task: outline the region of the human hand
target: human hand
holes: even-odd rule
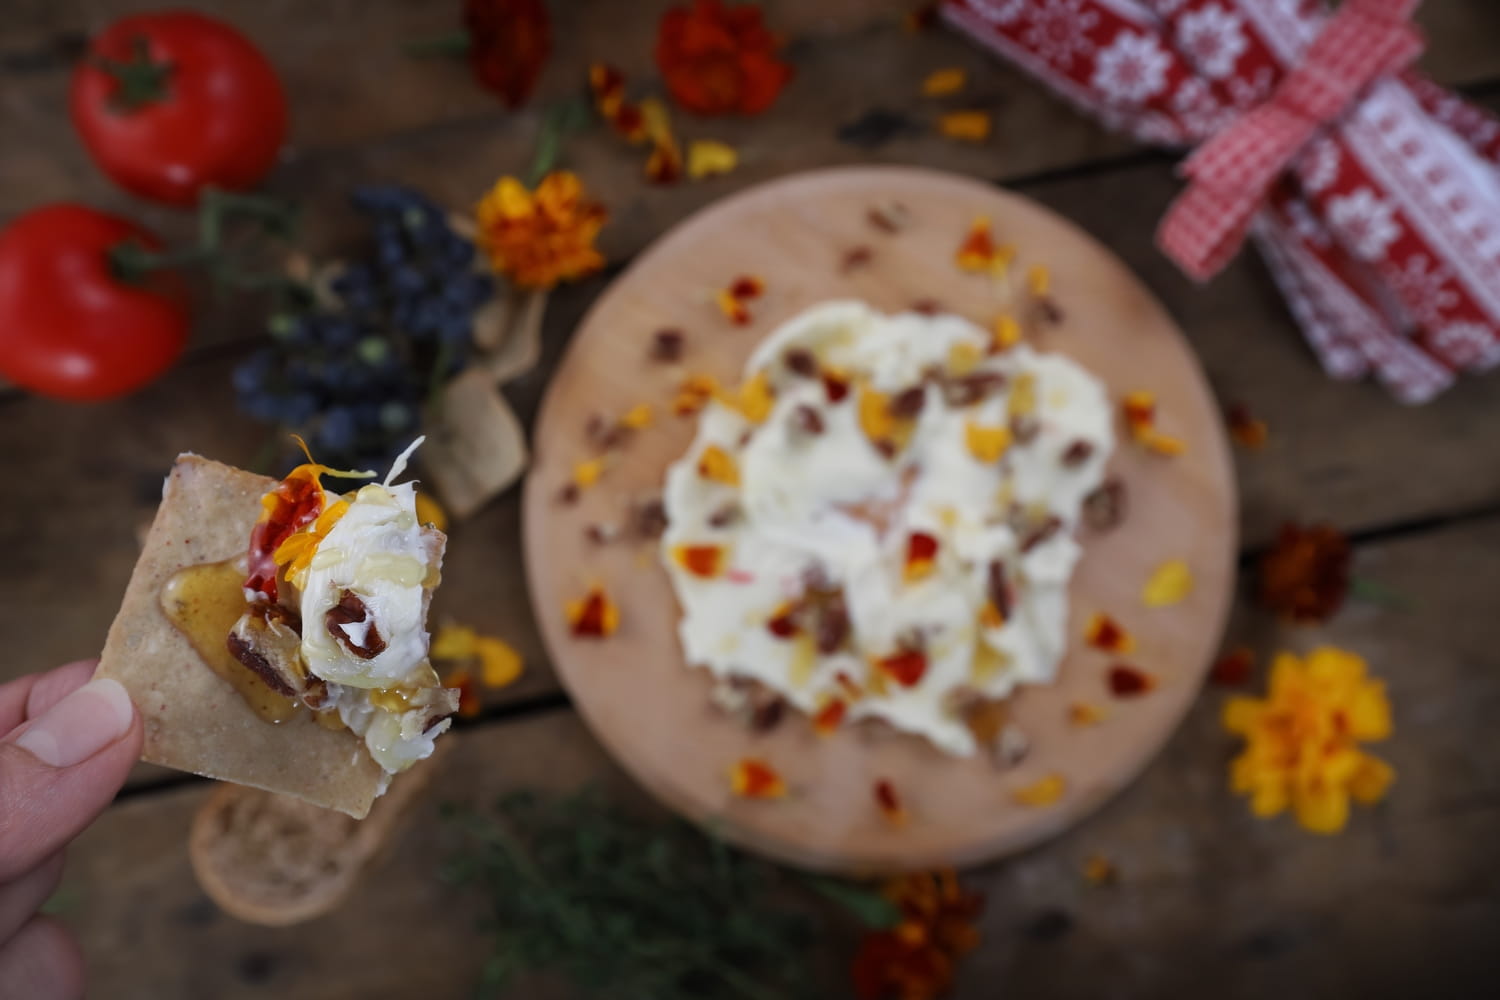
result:
[[[64,847],[108,805],[140,754],[143,727],[125,689],[113,680],[89,681],[98,661],[81,661],[0,686],[0,996],[45,1000],[72,1000],[83,996],[83,959],[77,944],[59,922],[35,914],[57,886],[62,872]]]

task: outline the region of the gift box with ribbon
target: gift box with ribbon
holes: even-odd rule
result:
[[[1034,75],[1081,109],[1146,143],[1193,150],[1180,167],[1188,183],[1157,231],[1158,244],[1189,276],[1206,281],[1229,261],[1247,236],[1254,241],[1326,371],[1335,378],[1377,377],[1403,403],[1424,403],[1450,385],[1459,371],[1480,371],[1500,364],[1500,123],[1411,68],[1423,42],[1409,19],[1419,0],[1345,0],[1332,14],[1320,0],[943,0],[946,21]]]

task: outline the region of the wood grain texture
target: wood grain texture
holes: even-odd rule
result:
[[[1356,812],[1346,833],[1329,839],[1304,833],[1288,818],[1258,822],[1227,789],[1226,764],[1235,746],[1217,723],[1225,689],[1207,688],[1165,750],[1130,789],[1062,838],[964,877],[988,895],[981,947],[960,965],[955,1000],[990,1000],[999,995],[1038,998],[1287,998],[1438,996],[1465,1000],[1489,995],[1500,961],[1491,945],[1500,913],[1500,885],[1491,850],[1500,832],[1500,751],[1489,733],[1500,702],[1500,676],[1494,668],[1493,595],[1475,582],[1489,578],[1500,543],[1500,517],[1359,549],[1355,570],[1411,602],[1401,613],[1355,602],[1325,628],[1287,628],[1241,603],[1228,639],[1263,651],[1333,642],[1362,653],[1389,685],[1395,713],[1394,737],[1372,749],[1395,765],[1399,775],[1386,804]],[[468,995],[483,959],[473,898],[441,887],[434,874],[448,840],[434,807],[444,801],[482,802],[517,786],[560,792],[594,781],[612,797],[650,808],[572,713],[562,711],[457,733],[451,759],[391,854],[338,910],[302,928],[250,928],[217,912],[192,882],[185,846],[188,824],[206,789],[171,791],[130,800],[112,809],[74,844],[64,885],[74,904],[64,918],[81,934],[98,996],[146,1000],[261,996],[394,998]],[[1095,853],[1115,863],[1119,884],[1095,889],[1084,882],[1081,867]],[[529,984],[510,993],[508,1000],[575,996]]]
[[[655,245],[595,303],[554,378],[538,422],[523,533],[535,611],[556,666],[597,735],[651,791],[691,818],[725,824],[727,837],[785,861],[816,868],[867,871],[974,862],[1027,847],[1094,809],[1138,773],[1190,702],[1216,643],[1228,598],[1234,554],[1234,502],[1224,433],[1206,385],[1166,314],[1101,246],[1021,198],[954,176],[907,169],[818,171],[749,190],[689,220]],[[959,271],[952,259],[974,216],[989,216],[998,238],[1019,248],[1014,272],[1046,264],[1063,319],[1033,336],[1034,347],[1062,352],[1099,376],[1115,400],[1140,387],[1157,392],[1164,427],[1187,439],[1187,455],[1167,461],[1122,441],[1109,467],[1126,483],[1130,511],[1123,526],[1102,536],[1084,535],[1085,557],[1071,588],[1070,644],[1056,685],[1024,689],[1013,701],[1014,720],[1033,745],[1023,765],[1001,776],[986,756],[950,758],[914,736],[877,739],[860,726],[821,739],[800,716],[758,738],[710,707],[708,675],[687,669],[675,636],[678,608],[651,546],[597,545],[584,536],[587,523],[619,521],[634,501],[659,492],[666,466],[687,449],[696,422],[665,416],[683,369],[648,360],[653,334],[664,327],[686,331],[686,367],[733,385],[754,346],[781,322],[824,300],[857,297],[888,313],[925,298],[987,327],[1003,307],[991,280]],[[1113,613],[1140,637],[1142,666],[1160,678],[1161,688],[1131,703],[1110,705],[1113,724],[1083,731],[1067,722],[1070,703],[1109,701],[1104,672],[1112,661],[1086,649],[1076,633],[1094,609]],[[591,455],[580,434],[591,414],[618,415],[644,399],[664,414],[574,506],[556,499],[575,463]],[[604,642],[571,637],[560,610],[597,578],[621,605],[622,629]],[[726,775],[736,759],[752,753],[772,762],[793,789],[785,802],[749,802],[732,797]],[[1143,612],[1138,590],[1157,565],[1170,559],[1186,561],[1197,582],[1185,604],[1158,612]],[[745,273],[762,277],[767,288],[748,327],[733,327],[717,310],[712,293]],[[1009,801],[1015,790],[1055,772],[1069,785],[1059,805],[1035,810]],[[894,831],[875,808],[871,788],[879,778],[894,783],[913,819]],[[897,235],[883,234],[866,218],[872,207],[896,202],[908,208],[911,226]],[[867,246],[872,260],[852,275],[840,274],[843,257],[852,246]]]

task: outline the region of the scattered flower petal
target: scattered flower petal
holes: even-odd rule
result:
[[[1135,649],[1135,639],[1119,623],[1104,613],[1095,613],[1088,622],[1085,629],[1085,638],[1087,643],[1095,648],[1113,653],[1129,653]]]
[[[971,142],[982,142],[989,137],[992,126],[991,116],[987,111],[970,110],[949,112],[942,115],[938,121],[939,132],[946,137]]]
[[[930,575],[934,568],[939,546],[938,538],[928,533],[919,531],[909,534],[904,572],[904,578],[907,583],[918,581]]]
[[[734,147],[720,141],[699,139],[691,141],[688,148],[688,174],[692,179],[697,180],[728,173],[735,169],[738,163],[738,154]]]
[[[1096,725],[1104,721],[1107,717],[1107,711],[1089,702],[1075,702],[1070,705],[1069,712],[1069,720],[1074,726],[1084,727]]]
[[[469,41],[468,53],[471,69],[480,84],[500,97],[502,103],[511,109],[523,105],[532,92],[551,52],[551,21],[545,0],[466,0],[463,10],[463,22]]]
[[[1022,341],[1022,332],[1019,322],[1013,317],[1009,315],[1001,315],[995,322],[993,329],[992,350],[996,353],[1008,350]]]
[[[1244,403],[1235,403],[1230,405],[1227,411],[1227,423],[1231,438],[1235,443],[1246,450],[1255,451],[1261,450],[1268,441],[1268,427],[1265,421],[1254,416]]]
[[[1066,781],[1060,774],[1052,773],[1028,785],[1015,790],[1012,797],[1017,804],[1030,807],[1043,807],[1057,802],[1066,792]]]
[[[415,512],[419,524],[430,525],[440,531],[446,531],[448,524],[448,520],[445,510],[437,500],[425,492],[417,492],[415,500]]]
[[[619,425],[634,430],[639,430],[650,426],[653,421],[653,409],[650,403],[643,402],[635,405],[620,418]]]
[[[1194,580],[1191,571],[1183,560],[1171,560],[1161,564],[1154,570],[1142,589],[1141,597],[1144,605],[1150,608],[1171,606],[1179,603],[1187,597],[1193,588]]]
[[[906,824],[908,816],[892,783],[886,779],[878,779],[873,786],[874,798],[883,817],[891,825],[898,828]]]
[[[822,736],[832,735],[838,729],[846,715],[846,702],[839,698],[830,698],[822,706],[813,717],[812,724],[815,731]]]
[[[619,626],[619,611],[601,587],[596,585],[588,591],[584,597],[567,603],[565,612],[573,635],[584,638],[603,638],[612,635]]]
[[[1155,689],[1157,682],[1155,677],[1133,666],[1125,664],[1117,664],[1108,670],[1107,679],[1108,687],[1113,695],[1119,698],[1131,698],[1145,694]]]
[[[971,455],[981,463],[992,464],[998,461],[1011,445],[1013,437],[1009,428],[1005,426],[984,426],[968,420],[965,426],[965,444]]]
[[[756,758],[743,758],[735,764],[731,771],[731,790],[737,796],[750,799],[776,799],[784,797],[788,791],[783,779],[773,767],[763,760]]]
[[[1113,884],[1118,880],[1118,872],[1115,866],[1110,860],[1099,854],[1093,854],[1085,861],[1082,872],[1085,882],[1091,886],[1098,887]]]
[[[961,68],[944,68],[933,71],[924,79],[921,89],[923,96],[932,97],[948,96],[957,93],[962,90],[966,83],[967,78],[966,71]]]
[[[672,551],[673,560],[686,571],[698,577],[709,579],[717,577],[723,573],[727,562],[727,551],[721,546],[708,544],[704,545],[682,544],[674,547]]]
[[[689,416],[700,412],[717,394],[719,389],[717,380],[706,374],[694,374],[686,377],[679,387],[678,391],[673,403],[673,413],[679,416]]]
[[[711,444],[705,447],[698,460],[697,469],[701,477],[731,486],[739,486],[740,480],[736,460],[729,452],[717,445]]]

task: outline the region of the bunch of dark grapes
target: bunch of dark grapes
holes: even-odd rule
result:
[[[382,470],[420,431],[423,409],[432,389],[464,367],[470,349],[473,314],[494,292],[491,277],[474,270],[474,246],[451,229],[441,208],[412,190],[392,185],[357,188],[351,202],[373,227],[372,253],[351,262],[330,282],[337,304],[317,303],[311,294],[302,295],[291,309],[274,315],[269,324],[270,343],[237,367],[232,378],[240,407],[253,418],[301,432],[320,462],[337,467]]]

